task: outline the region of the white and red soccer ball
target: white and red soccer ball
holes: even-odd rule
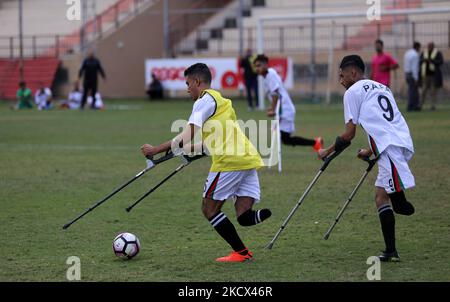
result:
[[[113,251],[117,257],[122,258],[130,259],[134,257],[139,253],[140,247],[140,242],[136,235],[130,233],[124,232],[116,236],[113,242]]]

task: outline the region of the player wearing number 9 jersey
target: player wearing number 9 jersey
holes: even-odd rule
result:
[[[363,149],[358,152],[358,157],[369,157],[373,154],[378,157],[378,175],[375,183],[376,189],[376,194],[375,198],[386,248],[379,257],[381,261],[399,261],[399,256],[395,246],[395,220],[394,213],[411,216],[414,212],[414,207],[406,199],[404,191],[415,186],[415,181],[407,163],[415,153],[408,125],[398,108],[391,90],[386,86],[375,81],[364,79],[365,64],[358,55],[351,55],[343,58],[340,67],[340,83],[347,89],[344,95],[344,115],[346,127],[345,133],[337,138],[335,143],[327,149],[320,150],[319,155],[323,158],[335,151],[339,151],[354,138],[357,124],[361,126],[368,135],[369,149]]]

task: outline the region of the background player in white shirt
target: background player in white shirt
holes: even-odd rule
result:
[[[72,91],[69,94],[68,98],[68,102],[64,104],[65,106],[63,107],[66,107],[70,109],[80,109],[83,94],[79,87],[78,81],[74,83],[74,87]]]
[[[391,90],[385,85],[364,78],[365,64],[358,55],[351,55],[343,58],[340,67],[340,82],[347,90],[344,95],[344,111],[346,128],[345,133],[337,137],[336,142],[327,149],[319,150],[319,156],[324,158],[333,152],[341,150],[354,138],[358,123],[364,129],[368,136],[370,149],[363,149],[358,152],[358,158],[369,157],[373,154],[379,156],[378,165],[378,176],[375,183],[376,189],[375,198],[386,248],[378,258],[382,261],[400,261],[395,245],[395,220],[394,213],[411,216],[414,212],[414,207],[406,199],[404,190],[415,186],[415,181],[408,164],[414,153],[413,144],[407,124],[398,108]]]
[[[102,100],[101,94],[98,92],[96,92],[95,97],[95,104],[96,105],[92,106],[93,100],[92,96],[88,96],[87,101],[88,106],[92,108],[92,109],[96,109],[103,110],[104,108],[104,104]]]
[[[284,86],[281,78],[273,68],[268,67],[269,58],[263,54],[262,54],[257,56],[254,61],[256,72],[264,78],[264,88],[266,93],[271,101],[271,105],[266,113],[270,117],[274,117],[278,102],[280,102],[279,111],[281,139],[283,144],[294,146],[298,145],[307,146],[312,146],[316,152],[323,147],[323,140],[320,136],[314,139],[309,139],[292,135],[295,130],[295,121],[296,109],[285,87]]]
[[[51,105],[52,98],[52,94],[51,90],[43,85],[43,83],[40,83],[40,88],[36,91],[35,96],[35,102],[38,108],[38,110],[50,109]]]

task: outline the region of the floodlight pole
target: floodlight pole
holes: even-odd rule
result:
[[[80,50],[84,58],[86,55],[86,42],[87,38],[86,36],[87,12],[87,0],[81,0],[81,23],[82,21],[80,32]]]
[[[260,18],[258,21],[257,28],[258,37],[257,38],[257,46],[258,54],[262,54],[264,53],[264,49],[263,28],[263,19]],[[263,85],[263,78],[262,76],[258,76],[258,107],[261,111],[265,110],[265,98]]]
[[[315,26],[315,18],[311,18],[311,43],[310,62],[311,84],[311,97],[312,101],[315,101],[316,79],[316,67],[315,69],[316,61],[316,47]],[[315,0],[311,0],[311,14],[315,14]]]
[[[20,81],[24,81],[24,76],[23,47],[23,0],[19,0],[19,73]]]
[[[243,30],[243,15],[244,5],[243,0],[239,0],[238,17],[239,35],[239,56],[242,57],[243,57],[244,53],[244,49]]]
[[[164,57],[168,58],[170,55],[170,30],[169,25],[170,27],[169,18],[169,11],[170,7],[169,4],[169,0],[163,0],[163,35]]]

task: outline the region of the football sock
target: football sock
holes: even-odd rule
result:
[[[220,212],[215,215],[209,219],[210,223],[223,239],[231,246],[234,251],[242,252],[246,253],[247,250],[240,238],[233,224],[232,223],[223,212]]]
[[[262,222],[263,221],[270,217],[272,213],[269,209],[263,209],[254,211],[254,210],[249,209],[238,217],[237,219],[240,225],[245,226],[252,226]]]
[[[399,192],[395,192],[390,194],[388,194],[392,204],[394,212],[398,214],[406,215],[408,216],[414,214],[415,210],[413,205],[409,202],[407,201],[403,190]]]
[[[386,247],[386,252],[389,253],[396,251],[395,242],[395,217],[392,208],[390,204],[385,204],[378,208],[378,212],[382,230],[383,235]]]
[[[308,146],[314,146],[315,144],[315,140],[311,139],[307,139],[302,137],[293,136],[289,133],[281,131],[281,139],[283,143],[283,144],[295,146],[297,145]]]

